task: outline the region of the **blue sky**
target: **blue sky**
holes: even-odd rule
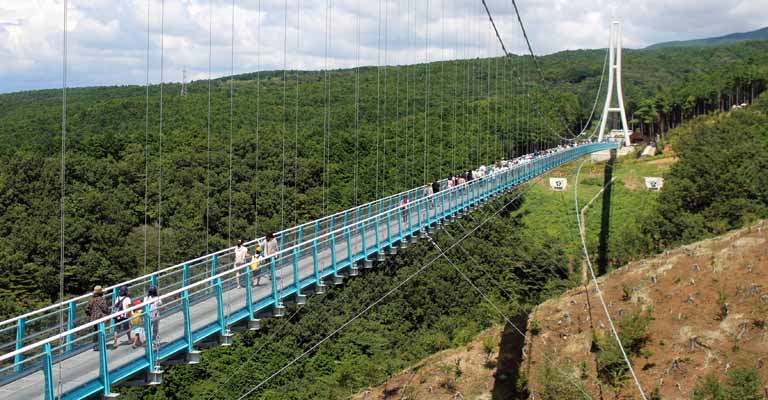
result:
[[[357,28],[359,19],[360,65],[411,63],[451,58],[498,55],[502,53],[493,36],[479,0],[235,0],[234,57],[236,73],[282,68],[285,43],[288,68],[319,69],[325,67],[354,67],[358,61]],[[160,0],[149,0],[149,19],[147,15],[147,0],[69,0],[68,17],[69,86],[83,86],[145,83],[148,54],[150,81],[160,82],[161,36],[164,55],[163,77],[164,81],[180,81],[186,67],[188,79],[205,79],[208,75],[209,28],[211,22],[211,69],[214,77],[228,74],[231,67],[232,19],[232,1],[208,0],[165,0],[164,34],[161,35]],[[546,53],[569,49],[606,47],[610,20],[617,17],[625,23],[625,47],[641,47],[661,41],[696,38],[757,29],[768,24],[768,9],[762,0],[627,0],[623,1],[579,0],[518,0],[535,52]],[[0,0],[0,92],[60,87],[62,74],[63,0]],[[510,0],[487,0],[509,49],[521,53],[523,43]],[[330,40],[326,59],[326,18],[330,2]],[[284,28],[287,3],[287,38]],[[149,55],[146,49],[149,29]]]

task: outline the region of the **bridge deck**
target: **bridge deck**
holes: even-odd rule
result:
[[[247,284],[250,279],[256,280],[249,265],[234,268],[230,252],[202,263],[206,268],[192,276],[189,264],[184,264],[178,283],[166,286],[169,293],[162,296],[163,303],[159,325],[159,352],[146,345],[133,349],[124,334],[119,340],[123,343],[115,349],[107,349],[114,323],[108,318],[97,324],[81,323],[59,336],[57,330],[35,343],[0,357],[0,397],[7,399],[51,398],[61,380],[63,397],[77,399],[110,392],[112,385],[144,371],[152,370],[161,361],[191,350],[199,342],[221,334],[232,324],[252,319],[256,314],[282,305],[282,300],[299,294],[306,288],[321,285],[323,281],[356,267],[364,260],[432,225],[445,220],[498,193],[505,191],[558,166],[588,153],[614,147],[610,144],[600,143],[570,148],[441,192],[429,200],[411,191],[389,198],[387,206],[379,205],[379,213],[373,213],[369,204],[367,216],[357,208],[353,218],[344,213],[345,223],[334,227],[333,219],[327,229],[318,229],[304,241],[300,229],[295,244],[286,246],[284,239],[279,253],[260,263],[253,273],[262,277],[259,286]],[[412,193],[414,200],[405,208],[399,206],[399,199]],[[142,325],[150,335],[154,335],[148,320]],[[150,305],[139,306],[147,313]],[[158,282],[156,276],[149,280]]]

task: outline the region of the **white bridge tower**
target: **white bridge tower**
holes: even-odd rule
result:
[[[598,140],[603,142],[606,127],[610,114],[616,113],[620,114],[625,147],[630,145],[630,130],[628,129],[627,118],[624,104],[622,84],[622,31],[621,22],[616,21],[612,23],[610,31],[609,58],[609,84],[602,117]],[[612,107],[614,91],[616,92],[618,107]]]

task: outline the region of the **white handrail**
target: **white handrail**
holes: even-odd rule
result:
[[[227,248],[176,264],[154,272],[147,274],[104,288],[104,291],[107,292],[123,286],[150,279],[154,275],[159,275],[174,270],[182,269],[185,264],[192,264],[225,253],[234,252],[235,246]],[[0,322],[0,328],[6,325],[10,325],[22,319],[27,319],[32,316],[63,307],[74,301],[79,301],[90,297],[93,293],[87,293],[82,295],[23,314]],[[337,213],[314,220],[304,224],[276,232],[276,235],[287,233],[300,227],[307,226],[342,215],[345,212],[349,212],[349,209]],[[354,208],[351,210],[361,209],[369,206],[377,202],[388,200],[397,196],[413,192],[417,192],[425,186],[422,186],[369,202]],[[246,243],[244,245],[249,246],[263,241],[266,237],[262,236]]]

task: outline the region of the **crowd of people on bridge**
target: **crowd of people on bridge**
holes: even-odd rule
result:
[[[99,320],[111,314],[115,315],[110,325],[113,331],[113,338],[112,349],[118,348],[120,344],[119,338],[124,334],[128,342],[134,349],[142,346],[146,339],[145,322],[144,318],[149,317],[153,349],[157,350],[159,346],[159,329],[160,311],[163,301],[159,299],[158,290],[155,285],[150,285],[143,300],[136,299],[132,301],[127,284],[120,287],[110,309],[104,294],[102,286],[98,285],[94,287],[92,296],[85,308],[85,312],[91,322]],[[100,330],[99,325],[95,325],[92,336],[93,350],[98,351]],[[133,306],[137,306],[143,303],[149,305],[149,315],[145,317],[143,308],[130,310]]]
[[[110,308],[101,286],[94,286],[93,294],[85,310],[90,321],[97,321],[111,314],[115,315],[112,322],[113,339],[112,348],[119,348],[119,337],[124,335],[133,348],[143,347],[147,337],[145,318],[149,317],[153,349],[157,349],[159,342],[159,322],[162,303],[159,299],[157,286],[150,285],[143,300],[131,300],[128,285],[120,286]],[[464,185],[478,179],[494,175],[512,168],[530,163],[539,158],[575,147],[584,143],[574,143],[549,149],[537,151],[511,159],[496,161],[489,165],[483,165],[456,175],[451,174],[447,179],[441,180],[436,179],[423,187],[423,197],[427,199],[428,210],[438,208],[438,192],[459,187],[457,194],[461,194]],[[248,284],[254,287],[260,286],[262,277],[271,281],[271,269],[266,261],[279,252],[279,244],[274,232],[268,232],[263,240],[256,243],[251,254],[243,239],[238,241],[234,251],[234,261],[232,265],[236,272],[235,280],[239,289]],[[98,350],[99,325],[94,326],[93,342],[94,350]],[[250,271],[250,282],[242,282],[241,271],[245,265]],[[399,207],[404,210],[409,207],[409,196],[402,196]],[[149,315],[145,315],[143,307],[128,311],[132,306],[143,304],[149,304]],[[408,222],[408,213],[404,212],[402,218],[404,223]]]

